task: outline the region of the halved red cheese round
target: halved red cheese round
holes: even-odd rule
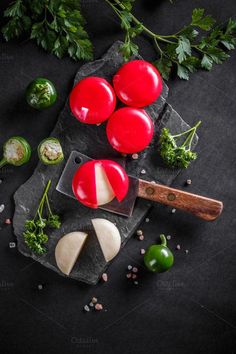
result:
[[[107,124],[106,130],[108,139],[113,148],[118,151],[122,153],[135,153],[141,151],[146,148],[149,144],[153,136],[154,128],[153,123],[151,119],[147,113],[142,109],[135,108],[129,107],[125,107],[120,109],[113,113]]]
[[[117,163],[113,161],[109,160],[94,160],[85,163],[79,167],[77,171],[74,176],[72,183],[72,187],[74,194],[79,201],[83,204],[87,206],[92,208],[96,208],[101,205],[107,204],[116,197],[118,201],[122,201],[126,195],[128,191],[129,184],[129,180],[127,175],[123,168]]]
[[[155,101],[160,95],[162,90],[162,79],[157,69],[150,63],[146,61],[142,60],[135,60],[127,63],[123,65],[113,77],[113,85],[116,93],[119,99],[124,103],[129,106],[136,107],[143,107],[149,105]]]
[[[70,108],[72,113],[80,122],[90,124],[98,124],[103,122],[108,119],[115,109],[116,103],[116,96],[112,87],[105,79],[98,77],[89,77],[82,80],[74,86],[70,95],[69,100]]]

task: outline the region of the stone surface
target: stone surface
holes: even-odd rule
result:
[[[106,218],[115,223],[120,231],[123,247],[145,216],[149,209],[150,203],[144,200],[137,200],[132,217],[128,218],[109,213],[101,210],[94,210],[86,208],[76,201],[57,192],[55,188],[71,151],[76,150],[93,158],[116,158],[121,156],[111,148],[107,140],[105,132],[105,124],[98,126],[87,125],[79,123],[71,114],[67,102],[51,135],[61,140],[66,161],[56,166],[46,166],[39,163],[31,178],[17,190],[14,197],[16,209],[13,222],[14,230],[18,240],[18,248],[21,253],[36,260],[45,266],[63,275],[56,265],[54,253],[55,247],[59,239],[65,234],[71,231],[82,230],[89,230],[89,237],[82,252],[69,277],[91,284],[96,284],[108,265],[105,261],[91,225],[91,219],[95,217]],[[158,154],[158,134],[163,126],[169,127],[171,131],[178,132],[189,127],[174,110],[166,102],[168,87],[164,85],[163,95],[152,105],[146,108],[155,123],[155,129],[156,137],[150,146],[135,160],[130,157],[126,157],[126,168],[128,173],[139,176],[142,169],[146,169],[146,174],[141,178],[159,181],[169,185],[180,171],[171,170],[163,166]],[[53,180],[49,195],[54,210],[62,216],[62,228],[50,232],[47,253],[41,257],[35,255],[26,247],[22,235],[26,219],[32,218],[44,188],[49,179]],[[122,64],[123,60],[119,52],[120,42],[116,42],[102,59],[87,64],[80,68],[75,78],[75,83],[87,76],[103,76],[110,82],[113,75]]]

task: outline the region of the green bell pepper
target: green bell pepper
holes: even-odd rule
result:
[[[57,98],[57,93],[54,85],[50,80],[43,78],[37,78],[31,82],[28,86],[26,90],[26,99],[29,105],[34,108],[40,110],[45,109],[53,105],[55,102]]]
[[[148,269],[153,272],[164,272],[168,270],[168,269],[172,267],[174,261],[174,257],[172,253],[168,247],[167,246],[167,242],[166,238],[163,233],[160,236],[161,241],[161,245],[151,245],[147,250],[144,256],[144,263],[147,268]]]
[[[24,138],[17,136],[16,137],[12,137],[5,142],[3,148],[3,157],[1,161],[0,162],[0,168],[7,164],[13,165],[16,166],[20,166],[28,162],[31,156],[31,148],[29,144]]]

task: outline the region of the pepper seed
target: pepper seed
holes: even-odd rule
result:
[[[177,250],[180,250],[181,248],[182,247],[178,244],[176,247]]]
[[[4,211],[5,207],[4,203],[3,205],[2,203],[0,206],[0,213],[2,213]]]
[[[169,240],[171,239],[171,235],[167,235],[166,237],[168,241]]]
[[[144,235],[140,235],[139,238],[140,241],[143,241],[144,239]]]
[[[127,269],[130,270],[132,270],[133,266],[132,268],[132,265],[128,265]]]
[[[137,237],[138,236],[144,235],[143,234],[142,230],[137,230],[136,235],[137,233]]]
[[[191,179],[187,179],[186,182],[187,185],[191,185],[192,184],[192,180]]]
[[[174,207],[171,211],[172,215],[173,214],[177,211],[176,210]]]
[[[140,252],[141,255],[144,255],[145,253],[145,249],[141,249]]]
[[[16,247],[16,243],[14,242],[10,242],[9,244],[9,248],[15,248]]]
[[[146,174],[146,170],[144,169],[142,169],[141,172],[141,174]]]

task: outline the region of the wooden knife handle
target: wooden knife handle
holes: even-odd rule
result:
[[[198,195],[197,195],[180,190],[172,188],[159,184],[148,182],[143,180],[139,180],[138,196],[145,199],[171,206],[174,208],[178,208],[193,214],[197,216],[202,219],[209,221],[215,220],[221,213],[223,209],[223,202]]]

